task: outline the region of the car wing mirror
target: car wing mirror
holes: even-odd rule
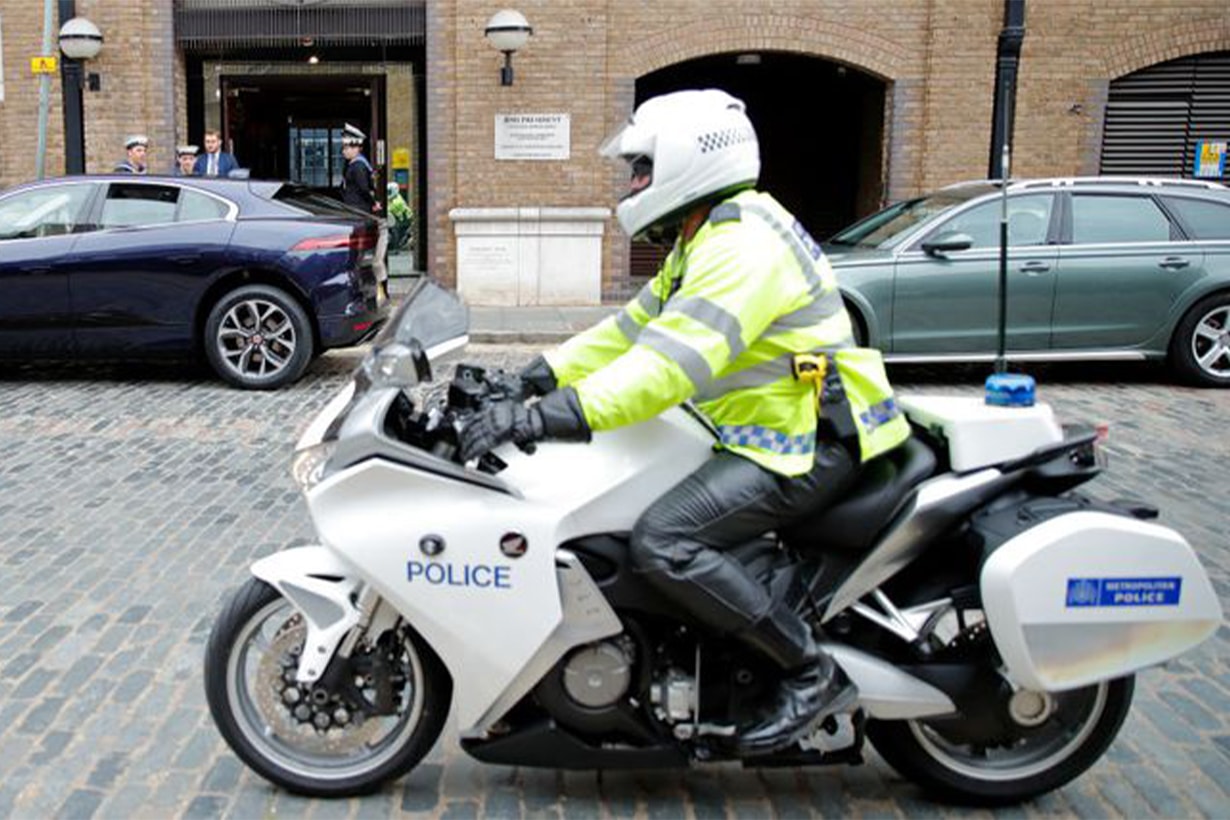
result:
[[[973,241],[969,235],[961,232],[945,232],[923,242],[921,246],[923,252],[930,256],[937,257],[942,257],[949,253],[966,250],[972,247]]]

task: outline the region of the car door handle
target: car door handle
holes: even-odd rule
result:
[[[1158,266],[1167,269],[1176,270],[1188,267],[1191,262],[1186,258],[1178,256],[1168,256],[1159,261]]]
[[[1022,272],[1035,275],[1046,272],[1050,270],[1050,264],[1040,261],[1030,261],[1021,265],[1019,269]]]
[[[181,255],[171,256],[167,260],[182,265],[189,265],[198,262],[201,258],[199,254],[185,254]]]
[[[52,266],[25,266],[20,269],[23,274],[39,275],[50,273],[52,270]]]

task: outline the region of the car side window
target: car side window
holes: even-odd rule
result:
[[[176,207],[180,189],[172,186],[128,183],[110,184],[99,224],[104,228],[116,228],[164,224],[175,221]]]
[[[86,216],[87,205],[97,185],[79,183],[48,186],[18,193],[0,200],[0,239],[34,238],[67,234],[87,228],[82,223]]]
[[[1220,240],[1230,239],[1230,204],[1226,204],[1184,197],[1167,197],[1163,199],[1168,207],[1173,211],[1184,224],[1192,238],[1199,240]]]
[[[198,191],[184,189],[180,196],[180,201],[176,221],[183,222],[222,219],[226,217],[230,209],[226,203]]]
[[[1072,243],[1077,244],[1168,242],[1174,238],[1171,223],[1159,206],[1149,196],[1118,195],[1074,194],[1072,198]]]
[[[1052,193],[1011,196],[1008,201],[1008,233],[1010,246],[1046,245],[1054,200]],[[972,249],[998,248],[1002,204],[997,198],[978,205],[950,219],[930,234],[929,238],[945,233],[955,232],[967,234],[973,240]]]

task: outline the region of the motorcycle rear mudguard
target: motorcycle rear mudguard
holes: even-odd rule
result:
[[[1082,510],[1059,515],[1028,529],[997,547],[984,563],[980,581],[983,606],[993,639],[1012,682],[1030,689],[1048,691],[1067,690],[1126,675],[1177,656],[1205,640],[1222,624],[1222,611],[1212,584],[1189,544],[1179,534],[1163,526],[1107,512]]]

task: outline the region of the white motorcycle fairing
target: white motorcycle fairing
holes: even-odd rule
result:
[[[309,683],[319,680],[345,634],[359,623],[361,615],[353,600],[363,583],[355,576],[354,568],[348,566],[332,551],[320,546],[305,546],[284,550],[258,560],[250,567],[253,575],[274,587],[286,597],[303,616],[306,628],[305,647],[296,676],[300,682]]]
[[[1222,615],[1216,593],[1188,543],[1179,534],[1163,526],[1101,512],[1084,511],[1065,514],[1034,526],[1000,546],[984,564],[980,583],[986,618],[1010,680],[1021,686],[1041,691],[1061,691],[1119,677],[1173,658],[1204,641],[1221,625]]]
[[[322,543],[338,553],[409,621],[439,655],[453,677],[458,724],[481,731],[530,688],[569,647],[554,641],[546,656],[540,654],[562,622],[561,589],[568,567],[557,567],[556,546],[581,535],[629,530],[644,509],[710,457],[712,438],[699,423],[678,408],[647,422],[596,436],[589,446],[544,443],[532,458],[507,445],[496,452],[509,465],[499,476],[511,489],[506,493],[374,457],[335,473],[307,493],[308,506]],[[579,643],[620,632],[618,619],[595,588],[592,595],[566,596],[571,606],[598,607],[594,622],[601,625]]]

